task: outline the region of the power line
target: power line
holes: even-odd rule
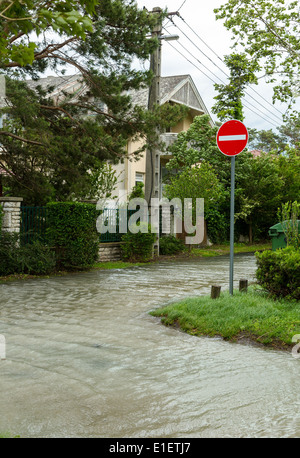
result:
[[[183,7],[187,0],[184,0],[180,7],[178,8],[177,13],[179,13],[180,9]]]
[[[198,70],[211,81],[215,84],[217,84],[215,80],[214,80],[209,76],[195,64],[190,60],[181,52],[174,46],[169,42],[167,42],[168,44],[186,60]],[[269,123],[276,127],[278,126],[271,120],[266,118],[255,111],[248,106],[243,102],[245,107],[252,112]]]
[[[224,81],[222,80],[215,74],[205,65],[189,51],[182,43],[178,42],[179,45],[189,54],[201,65],[207,70],[211,73],[217,78],[221,81],[221,83],[225,85]]]
[[[174,46],[168,41],[167,42],[169,46],[170,46],[177,52],[186,60],[197,69],[202,73],[214,83],[216,82],[211,78],[204,72],[195,64],[191,61],[182,53]]]
[[[179,42],[179,45],[189,54],[199,63],[215,77],[219,79],[222,83],[223,84],[225,84],[220,78],[207,67],[198,59],[184,46]],[[215,83],[213,84],[217,84],[216,81],[211,78],[197,66],[192,62],[188,59],[187,59],[185,55],[181,53],[178,49],[173,46],[172,47],[179,53],[190,63],[194,66],[213,82]],[[250,105],[264,115],[266,115],[266,113],[265,113],[257,107],[252,104],[251,102],[247,101]],[[278,122],[275,118],[276,116],[272,114],[269,113],[269,116],[274,116],[274,118],[269,120],[274,122]],[[258,101],[257,103],[261,106],[262,106]],[[248,107],[248,109],[250,109],[251,110],[252,109]],[[255,114],[257,114],[258,115],[259,114],[255,112]],[[244,104],[244,99],[243,102]],[[278,119],[281,121],[279,118]]]
[[[196,48],[199,51],[215,66],[229,79],[229,75],[222,69],[193,42],[182,30],[181,28],[172,21],[173,24]],[[245,94],[266,110],[268,110],[268,108],[264,107],[259,101],[246,91],[245,90]],[[273,108],[275,108],[283,117],[283,115],[277,108],[272,105],[263,97],[256,91],[251,87],[249,88],[251,89],[256,93],[266,102]],[[280,118],[274,113],[269,113],[269,115],[273,116],[278,121],[282,122],[282,118]],[[212,51],[217,55],[199,36],[196,32],[194,32],[208,48]],[[218,76],[217,78],[224,84],[225,84]],[[219,59],[224,63],[220,57],[218,56]],[[193,57],[197,60],[198,60],[194,55]],[[203,62],[202,65],[204,65]]]
[[[178,14],[178,15],[186,25],[198,38],[222,63],[226,65],[224,61],[207,43],[200,37],[198,33],[194,31],[190,25],[184,20],[180,14]],[[255,93],[263,100],[273,109],[277,111],[281,116],[284,116],[284,114],[266,99],[257,91],[254,88],[250,86],[249,89],[253,91]],[[246,93],[251,97],[258,103],[260,103],[253,97],[250,94]],[[218,68],[228,77],[228,76],[219,66]],[[178,26],[173,22],[174,26],[178,28],[180,30]],[[282,123],[282,118],[281,121]]]

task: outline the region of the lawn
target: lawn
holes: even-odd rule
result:
[[[219,299],[212,299],[207,296],[201,296],[184,300],[150,312],[152,316],[161,317],[162,323],[168,326],[179,326],[181,330],[196,336],[219,336],[226,340],[233,341],[242,341],[249,340],[258,344],[271,346],[276,348],[287,349],[294,345],[292,340],[293,336],[300,333],[300,303],[283,300],[273,300],[256,287],[252,287],[247,293],[235,291],[232,296],[226,292],[221,294]]]
[[[230,253],[230,245],[228,242],[227,244],[213,245],[209,247],[193,248],[190,253],[191,256],[195,256],[210,257],[218,256],[228,254]],[[238,243],[234,243],[234,254],[241,253],[249,253],[259,251],[269,250],[272,248],[271,243],[258,243],[254,244]]]

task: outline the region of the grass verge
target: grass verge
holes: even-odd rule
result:
[[[22,280],[38,278],[47,278],[68,275],[66,274],[71,274],[90,271],[95,270],[122,269],[131,267],[142,266],[146,263],[134,263],[118,261],[112,262],[98,262],[94,264],[91,268],[78,271],[56,271],[50,274],[46,275],[17,274],[12,274],[5,276],[0,276],[0,284],[1,284],[18,280]]]
[[[300,303],[283,300],[276,301],[269,298],[261,291],[253,289],[245,293],[234,291],[233,297],[228,293],[221,294],[220,298],[215,299],[205,296],[187,299],[150,312],[152,316],[160,317],[163,324],[167,326],[177,326],[183,331],[195,336],[219,336],[229,341],[254,343],[279,349],[289,349],[295,345],[292,341],[292,337],[296,334],[300,334]]]
[[[222,244],[220,245],[214,245],[209,247],[193,248],[190,253],[191,256],[195,256],[210,257],[218,256],[228,254],[230,253],[230,244]],[[243,253],[253,253],[259,251],[269,250],[272,248],[271,243],[258,243],[254,244],[238,243],[234,243],[234,254]]]

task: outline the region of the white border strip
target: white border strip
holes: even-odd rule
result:
[[[218,140],[221,141],[233,141],[242,140],[246,140],[246,135],[244,134],[240,135],[233,135],[219,136]]]

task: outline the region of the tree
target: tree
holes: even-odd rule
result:
[[[173,154],[167,165],[167,169],[171,171],[178,171],[186,169],[190,170],[195,164],[204,163],[208,162],[212,167],[227,192],[229,193],[231,168],[230,163],[230,159],[221,153],[216,144],[216,137],[218,129],[216,126],[210,126],[208,115],[204,115],[195,117],[193,123],[187,131],[179,133],[177,139],[168,150]],[[251,153],[245,151],[238,156],[236,163],[236,180],[238,186],[240,174],[242,174],[245,161],[252,157]]]
[[[276,159],[279,170],[279,174],[284,184],[283,183],[284,192],[282,196],[282,202],[284,203],[288,202],[299,201],[300,191],[300,156],[298,151],[292,148],[288,148],[285,152],[286,153],[281,155]]]
[[[281,135],[289,145],[291,147],[294,149],[296,154],[300,155],[300,112],[293,111],[289,116],[285,118],[284,124],[278,128]]]
[[[158,45],[157,40],[149,37],[154,24],[164,18],[139,9],[134,0],[103,0],[99,2],[91,0],[78,2],[68,1],[53,1],[46,11],[47,2],[27,2],[7,1],[1,11],[5,17],[0,44],[0,66],[7,76],[7,107],[3,110],[8,116],[4,128],[0,130],[2,149],[0,157],[1,165],[9,171],[12,190],[20,190],[18,194],[25,197],[27,203],[42,203],[49,200],[61,200],[89,195],[95,183],[92,178],[103,170],[104,161],[116,162],[125,157],[128,139],[141,140],[143,145],[136,153],[136,157],[149,146],[149,142],[157,142],[159,136],[154,133],[178,122],[185,112],[185,107],[157,107],[151,112],[132,104],[132,91],[149,86],[152,76],[150,71],[133,70],[131,62],[135,58],[145,61]],[[52,87],[47,92],[38,86],[34,92],[23,82],[19,81],[22,76],[37,78],[47,69],[63,72],[66,65],[79,72],[83,91],[74,94],[66,93],[57,102],[51,97]],[[32,44],[30,32],[36,32],[41,38]],[[12,44],[7,53],[3,50],[8,39]],[[53,38],[49,35],[49,31],[57,31]],[[34,52],[29,56],[30,48]]]
[[[178,173],[170,177],[169,182],[165,187],[164,193],[169,200],[178,199],[181,201],[182,207],[178,214],[181,219],[189,218],[193,225],[195,226],[197,218],[197,213],[204,211],[204,216],[206,220],[211,209],[217,208],[219,203],[222,198],[223,189],[211,165],[207,163],[202,163],[188,169],[187,168]],[[200,207],[198,199],[204,199],[204,208]],[[190,199],[191,207],[185,206],[185,199]]]
[[[234,53],[225,57],[225,63],[229,69],[230,75],[228,84],[215,84],[214,87],[220,93],[215,97],[216,103],[212,108],[212,112],[216,114],[219,119],[224,122],[231,119],[235,119],[242,122],[244,119],[242,99],[245,93],[245,89],[247,85],[253,83],[257,84],[257,78],[254,71],[258,71],[260,67],[255,60],[251,60],[244,54]]]
[[[246,54],[252,59],[260,63],[264,69],[265,75],[270,82],[279,82],[274,88],[273,100],[292,101],[299,90],[300,56],[299,25],[300,21],[299,6],[297,1],[283,0],[229,0],[215,11],[217,19],[225,19],[224,26],[233,32],[234,48],[241,46]]]
[[[287,156],[275,156],[271,154],[265,154],[255,159],[249,151],[244,151],[236,157],[235,190],[236,232],[237,236],[247,230],[251,241],[255,238],[264,237],[267,233],[268,228],[274,223],[277,209],[285,194],[284,185],[288,186],[288,182],[284,178],[284,173],[293,181],[297,176],[296,164],[292,159],[288,162]],[[214,221],[214,225],[219,224],[226,238],[228,229],[224,224],[224,217],[229,224],[230,198],[230,180],[231,174],[230,159],[221,153],[216,145],[216,138],[217,128],[209,125],[207,116],[200,116],[195,118],[193,123],[187,131],[179,134],[177,139],[170,148],[172,156],[167,166],[171,171],[179,173],[184,171],[188,174],[192,171],[194,166],[201,163],[200,172],[203,165],[207,163],[211,166],[224,190],[215,202],[215,207],[208,212],[208,231],[209,235],[209,220]],[[291,183],[293,192],[297,192],[299,180]],[[168,179],[173,179],[171,174]]]
[[[263,154],[260,156],[250,158],[244,166],[243,171],[239,178],[239,189],[237,193],[237,211],[234,217],[238,220],[245,221],[248,227],[249,243],[253,242],[254,236],[257,239],[266,235],[269,227],[273,225],[277,210],[282,200],[284,183],[280,175],[278,164],[275,157],[271,154]]]
[[[165,194],[167,198],[171,200],[177,198],[183,203],[185,199],[192,199],[194,204],[197,198],[203,198],[205,201],[205,209],[207,210],[219,200],[222,188],[216,175],[211,165],[206,163],[193,167],[189,170],[185,170],[171,177],[169,182],[165,187]]]
[[[87,32],[93,32],[93,26],[92,18],[97,4],[97,0],[78,0],[80,1],[68,0],[63,1],[57,0],[47,1],[17,0],[2,0],[0,7],[1,26],[0,31],[0,68],[30,65],[36,60],[44,58],[38,50],[38,44],[30,39],[30,35],[33,31],[38,37],[49,31],[54,31],[61,35],[70,36],[73,41],[80,38],[84,39]],[[43,49],[42,54],[53,52],[58,45]]]
[[[247,147],[250,149],[255,149],[260,150],[264,152],[273,152],[277,154],[283,153],[288,145],[287,139],[283,135],[276,133],[271,129],[267,130],[259,130],[252,128],[248,128],[249,138]]]

